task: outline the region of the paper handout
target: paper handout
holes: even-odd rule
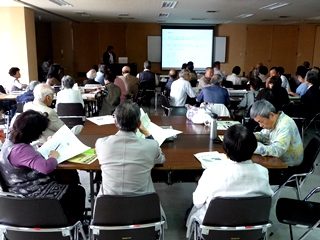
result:
[[[217,130],[226,130],[231,126],[237,124],[241,124],[240,122],[236,121],[217,121]]]
[[[157,125],[151,122],[151,121],[147,114],[142,110],[141,111],[141,117],[140,119],[142,124],[150,133],[153,137],[159,144],[159,146],[168,138],[176,135],[182,133],[182,132],[177,130],[171,129],[164,129]],[[136,133],[136,135],[140,138],[145,138],[145,136],[138,130]]]
[[[41,146],[37,151],[41,153],[44,158],[47,158],[49,155],[51,150],[55,150],[59,152],[60,156],[57,160],[59,164],[60,163],[88,150],[91,148],[87,146],[82,143],[72,132],[66,125],[64,125],[53,135],[51,139],[50,139]]]
[[[94,149],[90,149],[80,154],[75,156],[70,159],[67,160],[74,163],[89,164],[90,164],[96,160],[97,160],[97,156]]]
[[[111,115],[104,115],[106,116],[91,117],[86,119],[89,120],[94,123],[100,126],[103,125],[110,124],[114,124],[114,117]]]
[[[213,166],[217,164],[220,164],[222,160],[227,159],[226,155],[224,153],[220,153],[216,151],[212,151],[214,152],[205,152],[194,154],[195,157],[199,160],[201,164],[203,169],[205,169],[209,167]]]

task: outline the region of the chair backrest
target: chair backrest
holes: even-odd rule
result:
[[[218,197],[212,199],[206,213],[201,227],[202,231],[202,236],[206,239],[264,239],[266,232],[265,227],[271,226],[269,219],[271,204],[271,196],[261,196],[262,197],[230,198],[222,198]],[[213,229],[209,229],[212,225]],[[231,226],[231,229],[226,228]]]
[[[168,99],[164,94],[160,94],[160,97],[161,105],[163,108],[165,115],[168,116],[169,114],[170,104]]]
[[[291,117],[305,117],[305,107],[301,104],[295,104],[291,102],[288,104],[286,104],[282,106],[281,110],[287,115]]]
[[[298,166],[291,167],[297,169],[293,172],[296,174],[301,173],[305,173],[312,172],[314,167],[315,160],[316,160],[320,150],[320,141],[318,138],[314,137],[309,141],[309,142],[304,150],[304,157],[302,163]]]
[[[161,220],[160,205],[159,196],[155,193],[149,193],[151,194],[139,195],[104,195],[100,196],[96,199],[92,223],[93,225],[108,226],[117,226],[122,225],[141,224],[159,221]]]
[[[59,103],[57,106],[57,113],[60,119],[70,128],[71,128],[77,125],[83,125],[85,121],[86,118],[85,111],[81,103]]]
[[[215,104],[210,103],[210,108],[211,112],[212,112],[218,115],[218,116],[225,117],[230,117],[230,113],[228,109],[224,104],[220,104],[214,103]]]
[[[170,107],[169,116],[186,116],[187,110],[187,108],[183,106],[179,107]]]

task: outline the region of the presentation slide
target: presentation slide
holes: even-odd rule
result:
[[[213,47],[214,31],[213,29],[185,28],[166,28],[162,27],[162,49],[161,62],[163,70],[176,69],[181,69],[182,64],[190,61],[194,62],[194,70],[202,70],[208,67],[212,66],[213,60]]]

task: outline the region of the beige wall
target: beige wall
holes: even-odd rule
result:
[[[320,41],[315,39],[320,39],[320,29],[313,25],[275,26],[277,25],[244,25],[228,24],[226,25],[219,25],[215,27],[216,36],[223,36],[227,37],[226,62],[222,64],[221,70],[226,72],[226,74],[230,74],[234,66],[238,65],[247,74],[256,63],[261,62],[269,68],[273,66],[283,66],[287,73],[294,74],[297,66],[302,64],[303,61],[308,61],[313,65],[320,61],[317,57],[316,51],[319,51],[320,47],[315,47]],[[157,24],[147,23],[135,23],[121,24],[105,23],[95,24],[81,23],[77,24],[73,23],[53,23],[52,28],[53,56],[55,60],[68,68],[68,73],[77,78],[77,72],[87,72],[92,65],[102,62],[102,54],[105,52],[108,45],[113,45],[117,56],[127,56],[130,62],[137,62],[139,72],[143,69],[143,63],[147,58],[147,36],[161,36],[161,26]],[[160,63],[153,63],[152,71],[160,71]],[[64,60],[61,59],[61,49],[64,49]]]
[[[21,76],[20,82],[27,83],[32,80],[37,78],[37,70],[36,47],[35,35],[34,18],[34,14],[33,10],[22,7],[0,7],[0,29],[1,33],[0,38],[0,50],[1,54],[0,63],[2,67],[2,71],[0,71],[0,82],[2,85],[6,85],[6,80],[11,78],[9,77],[8,72],[11,67],[16,67],[20,68]]]

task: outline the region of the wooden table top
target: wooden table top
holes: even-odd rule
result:
[[[184,132],[176,137],[173,142],[165,142],[160,146],[166,158],[166,162],[163,165],[155,166],[155,170],[197,170],[202,169],[200,162],[193,155],[197,153],[212,151],[224,152],[221,143],[214,143],[209,137],[209,130],[203,125],[195,125],[184,117],[170,116],[172,117],[158,116],[154,116],[150,118],[156,125],[172,125],[174,129],[182,130]],[[114,134],[119,130],[113,125],[107,125],[99,126],[87,120],[86,124],[78,138],[85,144],[93,148],[95,147],[95,143],[98,138],[106,137],[106,136]],[[282,169],[288,167],[283,161],[275,157],[263,157],[259,155],[253,155],[252,161],[270,169]],[[100,166],[97,160],[89,165],[70,163],[66,161],[58,166],[58,169],[70,169],[93,170],[100,170]]]

